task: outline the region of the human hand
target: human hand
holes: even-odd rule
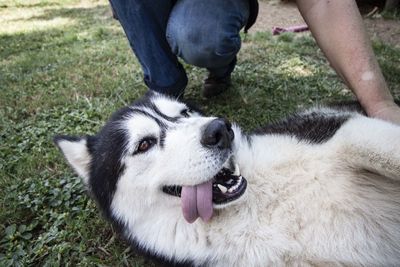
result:
[[[387,121],[400,125],[400,108],[397,104],[392,101],[387,101],[389,102],[384,102],[377,104],[373,110],[374,111],[368,112],[369,116]]]

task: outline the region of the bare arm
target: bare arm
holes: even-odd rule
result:
[[[355,94],[369,116],[379,118],[400,124],[400,108],[396,106],[391,95],[374,54],[368,37],[366,33],[360,13],[354,0],[297,0],[298,7],[302,15],[309,26],[317,42],[333,67]]]

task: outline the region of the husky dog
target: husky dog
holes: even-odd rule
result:
[[[294,115],[250,134],[245,134],[238,126],[220,118],[206,116],[186,104],[156,93],[149,93],[137,102],[116,112],[97,135],[81,137],[57,136],[55,141],[69,163],[80,176],[105,216],[118,227],[133,246],[172,265],[199,266],[400,266],[400,126],[367,117],[351,108],[337,107],[311,109]]]

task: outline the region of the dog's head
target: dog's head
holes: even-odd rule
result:
[[[225,119],[204,116],[201,112],[186,104],[158,94],[150,93],[135,103],[116,112],[97,135],[81,137],[57,136],[55,140],[68,162],[83,179],[89,191],[106,214],[124,223],[132,223],[140,218],[140,214],[156,209],[182,214],[189,223],[200,217],[205,221],[211,220],[214,208],[223,208],[239,199],[246,190],[246,180],[242,177],[232,154],[234,135],[231,124]]]

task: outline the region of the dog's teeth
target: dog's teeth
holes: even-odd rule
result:
[[[230,188],[229,188],[228,192],[231,193],[236,190],[236,186],[237,185],[233,186]]]
[[[235,170],[233,175],[238,176],[240,175],[240,170],[238,164],[235,164]]]
[[[228,192],[231,193],[237,190],[239,187],[241,183],[242,177],[240,177],[238,181],[235,185],[230,188],[229,188]]]
[[[226,187],[222,185],[218,184],[217,185],[218,187],[222,193],[226,193],[228,191]]]
[[[234,181],[233,179],[229,179],[229,180],[224,183],[226,184],[231,185],[235,182]]]

